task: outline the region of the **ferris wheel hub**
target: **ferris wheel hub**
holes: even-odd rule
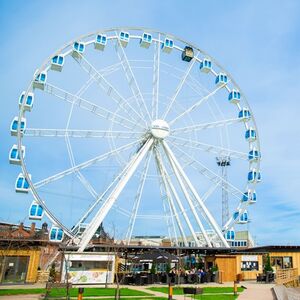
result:
[[[159,119],[155,120],[154,120],[151,125],[151,133],[155,138],[162,139],[166,138],[170,133],[170,128],[167,122],[163,120]]]

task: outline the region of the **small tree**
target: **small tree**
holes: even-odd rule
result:
[[[167,263],[166,266],[166,273],[170,273],[171,269],[171,267],[170,263]]]
[[[273,267],[272,269],[269,253],[266,258],[265,267],[264,265],[264,270],[265,274],[267,272],[273,272]]]
[[[53,262],[49,271],[49,274],[50,280],[54,282],[55,280],[56,272],[55,267],[55,263]]]
[[[151,268],[150,273],[152,274],[156,274],[157,270],[156,269],[156,264],[154,263],[153,262]]]

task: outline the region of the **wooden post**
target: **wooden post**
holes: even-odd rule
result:
[[[78,296],[77,300],[83,300],[83,298],[84,288],[79,288],[78,291]]]
[[[173,298],[173,285],[170,281],[169,283],[168,296],[168,300],[172,300]]]
[[[233,289],[234,295],[237,295],[238,290],[237,285],[238,282],[236,281],[234,281],[234,285]]]

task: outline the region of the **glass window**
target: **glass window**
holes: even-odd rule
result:
[[[72,261],[71,264],[69,271],[91,271],[96,270],[103,269],[111,271],[112,269],[112,262],[110,261]]]
[[[255,271],[259,270],[258,263],[258,261],[242,261],[241,264],[241,271]]]

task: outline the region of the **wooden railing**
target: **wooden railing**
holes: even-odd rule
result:
[[[299,284],[298,269],[296,268],[290,268],[286,269],[277,269],[276,274],[276,284],[290,285],[294,286],[298,286]]]

